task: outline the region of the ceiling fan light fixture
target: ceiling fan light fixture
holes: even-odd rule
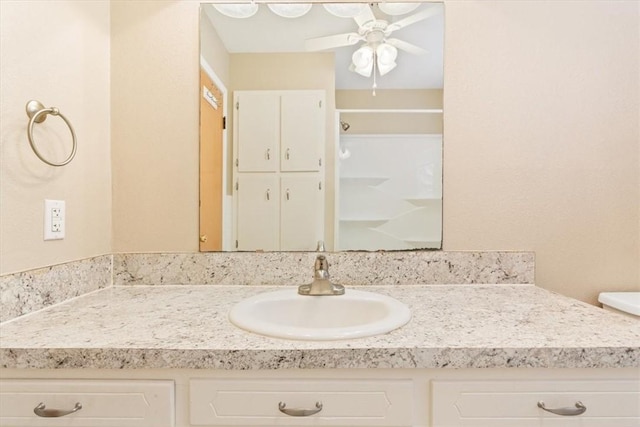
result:
[[[395,63],[396,57],[397,59],[398,52],[397,48],[391,45],[386,43],[381,43],[376,49],[376,54],[378,61],[378,65]]]
[[[367,77],[371,76],[372,71],[373,67],[374,57],[374,50],[368,45],[364,45],[355,51],[352,56],[352,67],[349,69],[363,76]]]
[[[391,45],[386,43],[383,43],[377,46],[376,51],[377,67],[380,74],[382,76],[394,69],[397,65],[395,61],[398,54],[398,49]]]
[[[323,4],[324,8],[330,13],[335,16],[343,18],[352,18],[358,15],[363,11],[365,7],[369,6],[365,3],[327,3]]]
[[[213,4],[213,7],[220,13],[226,16],[234,18],[248,18],[254,15],[258,10],[258,4],[253,2],[249,3],[238,3],[230,4],[232,3],[222,4]]]
[[[407,14],[413,11],[419,7],[421,3],[406,3],[386,2],[386,1],[378,4],[379,9],[386,14],[394,16]]]
[[[372,48],[368,45],[364,45],[358,49],[353,53],[352,58],[353,62],[356,67],[364,67],[369,65],[373,60],[373,56],[374,52]]]
[[[302,16],[306,14],[311,8],[313,4],[307,3],[270,3],[267,5],[272,12],[277,15],[286,18],[297,18]]]
[[[380,75],[383,76],[395,68],[396,68],[397,64],[396,62],[389,63],[385,64],[378,62],[377,67]]]

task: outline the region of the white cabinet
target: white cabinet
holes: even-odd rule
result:
[[[432,415],[433,427],[544,427],[548,426],[613,427],[630,427],[640,425],[640,382],[623,380],[613,381],[562,381],[558,380],[544,381],[527,380],[527,381],[433,381]],[[573,413],[576,415],[562,415],[557,412]],[[538,407],[540,401],[548,411]]]
[[[0,425],[4,427],[31,426],[99,427],[138,426],[170,427],[231,426],[342,426],[365,427],[383,426],[440,427],[636,427],[640,424],[640,379],[637,368],[585,369],[541,369],[537,368],[473,369],[288,369],[235,371],[223,369],[116,369],[112,370],[78,369],[44,370],[0,369]],[[77,401],[83,405],[81,411],[59,418],[39,418],[32,411],[42,401],[48,409],[72,409]],[[549,413],[538,407],[540,400],[550,409],[576,409],[576,403],[581,402],[587,410],[582,415],[566,416]],[[297,417],[295,410],[305,410],[307,415]]]
[[[304,172],[321,170],[324,147],[326,115],[324,103],[325,99],[324,91],[312,90],[314,91],[235,91],[234,102],[236,114],[234,121],[234,146],[238,172]]]
[[[281,170],[294,172],[311,171],[320,171],[324,147],[324,130],[325,126],[324,93],[319,91],[297,91],[281,94]]]
[[[234,137],[236,151],[237,167],[239,172],[274,172],[279,169],[280,125],[279,94],[271,92],[244,92],[236,94],[235,99],[236,111]],[[238,107],[242,101],[242,108]]]
[[[413,384],[411,380],[336,380],[270,379],[252,380],[238,378],[234,379],[195,379],[190,381],[190,419],[192,425],[207,425],[262,426],[266,425],[329,426],[411,426],[413,419]]]
[[[170,380],[158,381],[126,380],[72,380],[9,379],[0,381],[0,426],[7,427],[29,426],[88,427],[173,427],[175,423],[174,383]]]
[[[260,250],[271,251],[278,250],[280,246],[280,187],[278,174],[243,173],[238,175],[236,188],[237,200],[237,241],[239,250]]]
[[[285,174],[281,176],[281,203],[280,226],[281,250],[296,251],[315,250],[319,240],[323,240],[324,204],[324,193],[321,179],[319,174]]]
[[[238,175],[237,196],[237,233],[238,251],[261,250],[269,251],[282,250],[292,251],[315,250],[318,240],[323,240],[323,194],[322,183],[319,173],[294,174],[274,174],[244,173]]]
[[[268,251],[286,250],[291,251],[315,250],[318,242],[324,239],[324,167],[322,163],[324,147],[326,113],[324,103],[325,93],[321,91],[237,91],[234,95],[236,114],[234,122],[234,139],[235,159],[234,178],[235,220],[234,224],[236,248],[243,251],[263,250]]]

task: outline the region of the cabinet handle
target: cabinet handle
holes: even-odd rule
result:
[[[268,188],[266,191],[266,200],[270,200],[270,191]]]
[[[289,160],[290,158],[290,150],[288,147],[286,150],[285,156],[286,160]]]
[[[288,188],[286,191],[286,199],[287,201],[290,200],[290,191]]]
[[[270,151],[269,147],[266,151],[266,159],[269,160],[270,160]]]
[[[543,401],[538,401],[537,406],[545,411],[558,415],[565,416],[575,416],[583,414],[587,409],[582,402],[578,401],[575,404],[575,409],[570,407],[558,408],[553,409],[546,407]]]
[[[76,412],[83,408],[80,402],[76,403],[73,409],[69,410],[50,409],[46,409],[45,403],[41,402],[34,408],[34,412],[37,416],[42,417],[62,417]]]
[[[320,412],[324,405],[320,402],[316,402],[314,409],[298,409],[300,408],[288,409],[286,408],[286,404],[283,402],[279,402],[278,409],[283,413],[290,416],[300,417],[301,416],[310,416]]]

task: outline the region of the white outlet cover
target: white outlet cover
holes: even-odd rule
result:
[[[65,201],[59,200],[51,200],[45,199],[44,208],[44,240],[55,240],[64,239],[65,235],[65,219],[66,215],[65,208]]]

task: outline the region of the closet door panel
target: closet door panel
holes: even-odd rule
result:
[[[237,94],[235,99],[236,113],[235,139],[238,153],[237,158],[239,172],[273,172],[279,169],[280,125],[280,100],[279,95],[272,93],[260,93],[250,92]]]
[[[274,174],[256,173],[238,174],[237,189],[237,249],[241,251],[252,251],[259,250],[272,251],[280,249],[279,240],[279,189],[278,176]]]
[[[281,101],[281,171],[319,171],[321,167],[321,159],[323,155],[322,147],[324,147],[325,107],[324,94],[320,91],[303,91],[299,92],[282,93]]]
[[[322,182],[318,173],[309,173],[301,174],[293,174],[283,175],[281,179],[281,250],[292,251],[312,251],[316,249],[318,241],[323,239],[323,225],[324,211]]]

